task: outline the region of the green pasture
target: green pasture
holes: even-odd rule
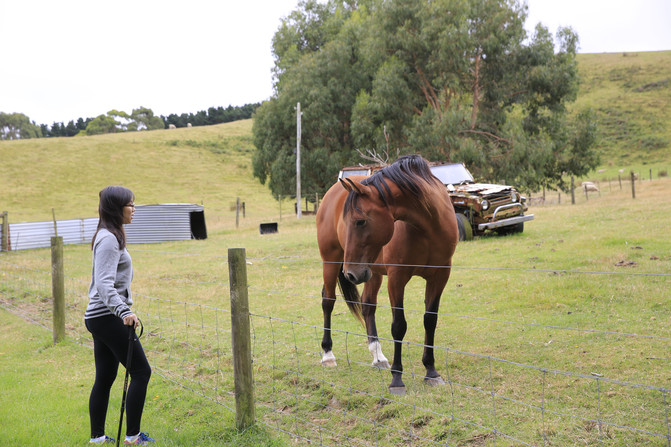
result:
[[[671,211],[671,179],[638,182],[636,200],[627,187],[589,196],[576,195],[577,203],[533,207],[535,218],[519,236],[485,237],[458,245],[455,267],[442,299],[436,345],[439,373],[462,386],[427,388],[422,384],[422,280],[412,281],[406,294],[406,313],[409,325],[404,352],[405,371],[419,376],[406,378],[407,396],[398,399],[385,392],[390,379],[388,371],[371,370],[363,332],[341,301],[336,306],[333,325],[338,368],[325,370],[319,365],[321,272],[313,216],[283,218],[275,235],[260,235],[256,226],[212,229],[207,240],[130,246],[135,268],[136,307],[147,327],[146,345],[154,352],[153,364],[169,381],[156,374],[152,380],[144,427],[166,445],[236,445],[293,442],[282,430],[333,445],[344,441],[396,445],[401,439],[421,446],[449,439],[457,445],[519,445],[482,427],[491,427],[532,445],[664,445],[665,440],[645,433],[667,433],[668,393],[628,387],[620,382],[670,390],[671,386],[669,279],[671,260],[671,242],[666,235],[666,220]],[[14,421],[2,436],[21,445],[41,445],[45,433],[65,439],[61,445],[80,445],[87,435],[86,401],[92,373],[90,347],[69,342],[51,347],[50,333],[3,311],[3,361],[3,403],[3,420]],[[246,248],[257,389],[257,417],[263,422],[256,433],[235,438],[231,393],[222,392],[216,403],[173,384],[170,379],[199,391],[203,383],[216,383],[225,391],[232,377],[212,374],[213,353],[170,345],[169,338],[185,339],[193,346],[225,345],[229,334],[227,249],[233,247]],[[2,253],[1,261],[34,269],[33,274],[3,267],[1,296],[48,327],[49,303],[30,294],[49,295],[49,249]],[[90,249],[85,246],[66,246],[65,259],[69,307],[68,330],[74,340],[82,340],[81,318],[90,268]],[[392,357],[389,304],[383,287],[377,316],[385,355]],[[117,418],[121,379],[109,410],[109,425]],[[35,405],[8,406],[9,402],[33,403],[35,394],[42,396]],[[540,372],[535,368],[571,372],[569,376]],[[639,428],[635,435],[617,426]],[[490,388],[499,396],[492,406]],[[597,420],[611,423],[599,430]],[[68,421],[64,428],[54,421]]]
[[[0,419],[2,426],[0,433],[0,444],[4,446],[59,446],[64,447],[88,445],[89,430],[88,411],[88,398],[94,372],[92,350],[70,341],[53,346],[50,334],[41,327],[29,324],[23,319],[1,309],[0,316],[3,329],[0,333],[0,404]],[[263,430],[255,428],[243,433],[236,432],[234,415],[209,401],[194,399],[165,381],[153,378],[145,407],[144,425],[149,433],[161,442],[157,445],[174,446],[278,446],[285,445],[280,441],[271,439]],[[111,396],[107,422],[108,435],[116,437],[124,376],[120,373]]]
[[[671,240],[668,236],[671,179],[661,174],[671,167],[668,76],[671,52],[578,56],[583,83],[577,106],[594,106],[600,126],[603,167],[588,178],[599,182],[600,193],[576,192],[574,205],[566,194],[549,191],[543,205],[537,192],[530,212],[536,215],[521,234],[504,237],[488,236],[458,245],[451,278],[443,294],[436,337],[438,370],[451,385],[429,389],[422,384],[422,280],[413,280],[406,291],[407,343],[403,351],[408,393],[401,398],[388,395],[389,371],[372,370],[363,330],[339,301],[333,318],[335,369],[320,368],[321,271],[313,214],[296,220],[290,199],[280,204],[251,175],[251,120],[214,126],[99,136],[0,142],[0,211],[8,211],[11,222],[96,217],[98,191],[108,184],[122,184],[134,190],[137,204],[186,202],[204,204],[208,236],[206,240],[133,245],[135,307],[146,325],[145,345],[155,372],[151,383],[142,427],[165,446],[255,445],[324,444],[504,446],[515,445],[576,446],[668,445],[669,428],[671,372]],[[90,272],[90,248],[79,245],[64,247],[68,341],[52,347],[50,331],[34,323],[50,326],[50,250],[45,249],[0,253],[0,348],[0,445],[84,445],[88,437],[87,398],[93,378],[92,353],[82,321]],[[239,246],[247,250],[258,424],[253,431],[236,434],[231,391],[227,250]],[[384,353],[392,359],[389,304],[383,284],[376,318]],[[123,375],[119,375],[108,410],[108,434],[116,433]],[[263,222],[278,222],[278,234],[260,235],[258,225]],[[246,204],[236,228],[235,204],[238,198]],[[640,173],[633,200],[628,173]]]

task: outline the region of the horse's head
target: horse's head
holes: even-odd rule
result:
[[[383,247],[391,240],[394,230],[394,218],[384,198],[379,193],[377,189],[350,178],[340,179],[343,187],[349,192],[343,212],[343,220],[345,235],[343,272],[350,282],[357,284],[367,281],[371,278],[371,270],[370,265],[376,261]]]

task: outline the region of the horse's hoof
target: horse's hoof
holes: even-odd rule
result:
[[[440,386],[445,385],[445,381],[439,376],[431,378],[432,377],[425,377],[424,381],[426,385],[433,387],[436,386]]]
[[[376,362],[374,362],[373,361],[372,366],[379,369],[386,369],[386,370],[390,369],[390,365],[388,361],[380,361]]]
[[[321,362],[321,364],[325,367],[336,367],[337,365],[335,358],[331,358],[327,359],[323,359]]]
[[[324,353],[321,360],[321,364],[324,366],[329,367],[335,367],[337,366],[336,359],[332,351],[329,351]]]
[[[391,386],[390,385],[389,390],[392,395],[395,395],[402,396],[406,394],[406,388],[405,386],[395,387]]]

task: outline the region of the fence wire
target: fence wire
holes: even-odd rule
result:
[[[261,282],[282,276],[281,264],[292,262],[321,265],[310,260],[259,259],[248,262],[252,278],[250,290],[254,379],[258,422],[301,443],[329,446],[392,446],[401,443],[414,446],[507,445],[534,446],[571,445],[627,446],[632,445],[671,446],[669,373],[669,338],[664,334],[641,334],[588,327],[581,328],[439,312],[439,320],[460,321],[464,334],[448,328],[441,338],[443,345],[435,345],[436,365],[447,384],[433,388],[424,383],[420,322],[423,310],[405,308],[415,332],[402,342],[406,395],[400,396],[389,394],[390,371],[371,367],[367,335],[345,312],[336,314],[331,332],[338,364],[334,369],[321,366],[321,339],[324,329],[300,310],[319,307],[320,296],[298,293]],[[137,275],[134,284],[135,309],[148,330],[142,341],[154,370],[162,377],[198,396],[235,412],[231,338],[231,317],[227,304],[228,282],[219,278],[201,278],[196,261],[188,261],[192,272],[167,270],[157,274]],[[0,306],[46,328],[51,328],[51,274],[48,251],[36,251],[24,256],[0,255]],[[83,325],[89,278],[66,276],[66,329],[69,337],[85,345],[92,343]],[[582,356],[571,351],[571,343],[586,343],[598,358],[600,347],[622,345],[623,375],[632,374],[632,381],[598,371],[586,372]],[[504,347],[488,344],[502,332],[558,332],[541,346],[536,341],[522,361],[495,354]],[[478,337],[478,332],[486,332],[476,350],[459,348],[461,340]],[[183,298],[218,296],[218,302],[192,303]],[[644,373],[636,375],[642,353],[649,362]],[[396,342],[380,335],[384,349],[389,352]],[[81,271],[87,271],[88,258],[80,257]],[[175,256],[199,258],[196,254],[171,253]],[[381,295],[379,308],[391,310]],[[503,269],[526,275],[527,269]],[[284,310],[277,303],[296,302]],[[637,277],[624,275],[624,282]],[[255,277],[254,269],[264,270]],[[556,339],[556,351],[550,352]],[[157,255],[146,249],[147,256]]]

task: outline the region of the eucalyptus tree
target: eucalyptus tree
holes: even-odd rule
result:
[[[21,113],[6,113],[0,112],[0,140],[12,140],[19,139],[38,138],[42,136],[42,128],[29,119],[31,118]]]
[[[295,119],[291,112],[298,101],[304,111],[301,159],[305,160],[303,182],[319,192],[330,186],[340,166],[360,161],[356,151],[391,149],[400,154],[419,153],[432,160],[465,162],[479,178],[515,183],[526,188],[547,185],[563,186],[565,174],[582,175],[597,165],[594,120],[587,111],[570,117],[566,105],[577,98],[578,81],[576,56],[578,37],[570,28],[561,28],[554,37],[540,24],[531,37],[525,32],[526,4],[513,0],[382,0],[320,3],[312,0],[300,2],[297,10],[284,20],[272,42],[275,59],[275,94],[257,112],[253,130],[255,143],[254,174],[263,182],[268,181],[272,191],[289,190],[295,179]]]
[[[165,122],[159,117],[154,115],[154,112],[150,109],[145,107],[141,107],[133,110],[129,118],[131,122],[128,127],[128,130],[146,130],[165,129]]]

